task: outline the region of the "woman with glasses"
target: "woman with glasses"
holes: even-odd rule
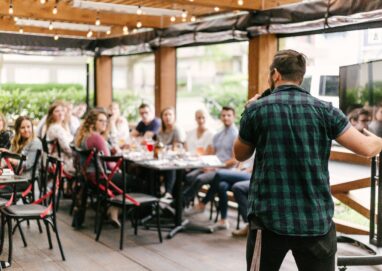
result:
[[[95,149],[99,152],[101,152],[106,156],[111,156],[110,146],[107,141],[108,135],[107,129],[108,127],[108,117],[107,113],[104,109],[100,108],[96,108],[89,111],[80,127],[75,139],[75,146],[84,150],[88,150]],[[97,182],[94,165],[91,162],[87,167],[87,178],[96,188]],[[108,210],[108,214],[112,222],[115,227],[119,227],[120,223],[118,219],[118,208],[114,207],[110,207]],[[112,180],[119,188],[123,188],[123,182],[121,174],[118,172],[116,172]],[[81,157],[81,164],[85,163],[86,157]],[[109,163],[108,166],[111,169],[116,165],[113,163]]]

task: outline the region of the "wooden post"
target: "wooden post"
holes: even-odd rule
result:
[[[112,57],[108,56],[101,56],[96,58],[95,63],[95,102],[96,106],[107,107],[111,104],[112,100]]]
[[[248,98],[252,97],[256,94],[261,93],[269,87],[268,84],[269,66],[271,65],[274,55],[277,51],[277,39],[275,35],[263,35],[253,38],[249,41],[248,62]]]
[[[156,116],[159,116],[162,109],[169,106],[176,107],[176,48],[163,47],[158,49],[155,53],[155,112]]]

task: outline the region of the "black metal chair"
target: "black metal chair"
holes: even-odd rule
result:
[[[2,217],[2,237],[4,234],[5,222],[8,226],[9,249],[8,260],[9,264],[12,264],[13,242],[13,220],[16,221],[15,227],[17,227],[24,221],[32,220],[43,221],[45,225],[50,249],[53,249],[51,238],[49,225],[51,226],[56,235],[57,240],[63,262],[65,259],[64,253],[59,236],[56,218],[56,198],[61,177],[62,169],[62,162],[58,159],[49,155],[46,161],[45,172],[46,184],[51,177],[52,181],[52,189],[40,198],[32,203],[24,205],[12,205],[1,209]]]
[[[101,214],[98,221],[96,221],[97,229],[96,241],[98,241],[101,234],[103,223],[106,216],[107,209],[111,206],[119,207],[122,211],[122,217],[120,231],[120,249],[123,250],[124,238],[124,228],[126,217],[130,216],[132,220],[131,220],[134,227],[134,234],[137,235],[138,231],[138,218],[136,214],[139,208],[146,206],[152,208],[151,212],[155,212],[157,230],[160,243],[162,242],[162,238],[159,214],[159,199],[153,196],[141,193],[126,193],[126,183],[127,175],[126,173],[127,163],[122,156],[108,156],[98,155],[98,158],[101,165],[96,172],[97,172],[98,187],[99,188],[98,211]],[[120,170],[122,174],[123,188],[119,188],[112,182],[112,178],[117,170]],[[110,163],[115,163],[114,169],[109,170],[107,165]]]

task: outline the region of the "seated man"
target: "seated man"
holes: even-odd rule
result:
[[[348,118],[352,126],[354,126],[359,132],[363,133],[363,128],[368,129],[368,123],[370,120],[370,112],[367,110],[363,108],[358,108],[353,110],[348,114]]]
[[[225,168],[231,168],[238,162],[234,159],[232,149],[234,141],[238,133],[238,131],[234,123],[235,117],[235,112],[233,108],[229,107],[223,107],[221,113],[221,120],[224,126],[223,130],[217,133],[213,138],[211,154],[216,154],[217,157],[225,164]],[[187,174],[185,184],[186,187],[184,191],[184,201],[187,205],[187,203],[193,200],[203,184],[207,184],[211,183],[214,178],[216,173],[215,169],[209,168],[194,170]]]
[[[160,120],[154,116],[153,111],[149,105],[144,103],[142,103],[139,107],[139,113],[141,117],[141,121],[137,124],[136,128],[131,132],[131,136],[133,137],[137,137],[142,136],[146,138],[151,138],[158,133],[160,126]]]
[[[219,197],[219,207],[221,215],[221,219],[214,225],[212,226],[213,230],[229,229],[229,224],[227,218],[228,206],[228,202],[227,191],[233,190],[234,186],[239,183],[250,179],[253,167],[253,157],[240,164],[236,168],[232,169],[221,169],[217,171],[209,189],[205,197],[201,202],[196,205],[190,213],[194,213],[203,212],[207,203],[214,199],[216,192]],[[244,221],[247,221],[246,216],[246,211],[244,208],[240,209],[239,207],[240,212],[244,219]],[[239,199],[242,203],[242,199],[240,196]]]
[[[244,180],[246,181],[241,181],[236,183],[232,186],[232,190],[234,195],[235,200],[238,204],[239,212],[242,217],[243,221],[245,222],[245,226],[241,229],[235,230],[231,234],[235,237],[246,237],[249,229],[248,218],[247,219],[248,202],[248,197],[250,182],[250,180]]]

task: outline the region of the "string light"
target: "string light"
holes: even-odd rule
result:
[[[59,38],[60,37],[56,34],[55,36],[54,34],[54,40],[58,40]]]
[[[142,11],[141,6],[138,6],[137,11],[136,10],[137,15],[141,15],[142,13]]]
[[[49,24],[49,28],[48,26],[49,30],[53,30],[53,25],[51,21]]]
[[[45,4],[46,2],[46,0],[40,0],[41,5],[42,4]]]
[[[53,14],[56,15],[58,13],[57,4],[58,1],[56,0],[55,3],[54,7],[52,11]]]
[[[186,10],[183,10],[182,12],[182,16],[181,14],[182,18],[186,18],[187,17],[187,13]]]
[[[140,21],[138,21],[136,25],[137,28],[141,28],[142,26],[142,22]]]
[[[24,33],[23,28],[20,28],[19,31],[19,33],[22,33],[20,34]]]
[[[111,33],[111,31],[109,30],[105,33],[108,35],[112,34]]]
[[[243,0],[238,0],[237,4],[241,6],[245,3],[244,2]]]
[[[123,28],[123,32],[126,36],[129,32],[129,30],[127,26],[124,26]]]
[[[132,32],[133,32],[133,34],[137,33],[137,29],[134,28]]]
[[[9,14],[12,15],[14,13],[12,0],[10,0],[9,9]]]
[[[18,18],[19,17],[13,17],[14,21],[17,22]]]
[[[97,12],[97,19],[96,17],[95,25],[99,26],[101,23],[100,19],[99,18],[99,12]]]
[[[217,12],[221,9],[217,6],[213,8],[215,9],[214,10]]]
[[[186,22],[187,19],[183,17],[182,18],[182,22]]]
[[[190,18],[191,22],[195,22],[196,21],[196,17],[194,16],[193,16]]]
[[[171,16],[170,19],[171,22],[175,22],[176,20],[175,16]]]
[[[87,37],[90,38],[93,36],[93,33],[90,29],[87,34]]]

